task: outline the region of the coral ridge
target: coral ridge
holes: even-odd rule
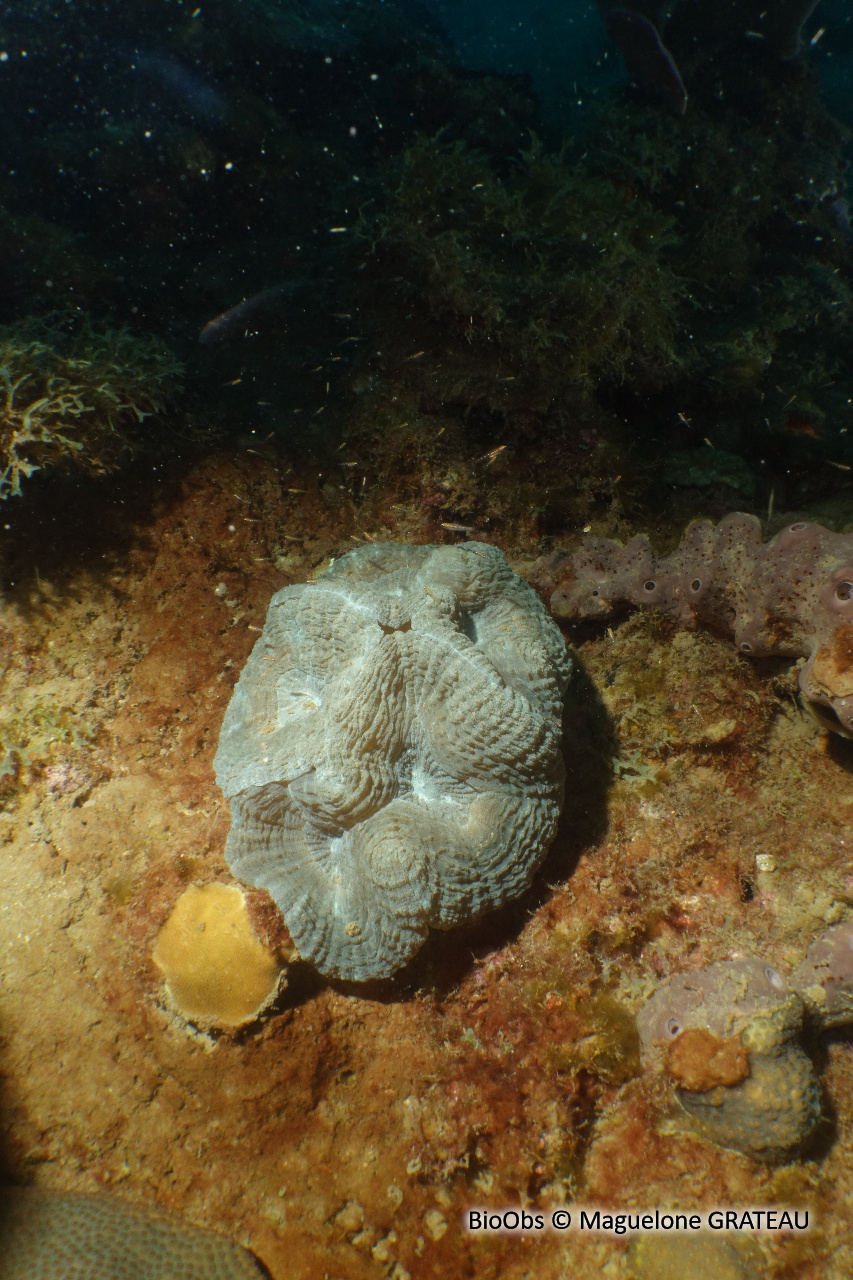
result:
[[[449,929],[515,897],[525,889],[555,833],[564,780],[559,749],[562,703],[571,665],[562,638],[531,589],[509,570],[502,553],[490,545],[473,543],[455,547],[409,547],[396,544],[360,548],[339,560],[315,583],[286,588],[273,598],[263,635],[250,657],[226,714],[215,763],[218,781],[233,807],[226,857],[237,878],[268,889],[280,906],[299,951],[323,972],[355,980],[386,976],[401,968],[420,946],[430,926]]]

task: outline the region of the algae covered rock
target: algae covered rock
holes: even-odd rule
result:
[[[530,587],[509,570],[502,552],[488,544],[470,543],[451,547],[374,545],[350,552],[313,583],[285,588],[273,598],[263,633],[246,664],[225,717],[214,766],[233,817],[225,855],[234,874],[245,882],[268,889],[280,908],[299,952],[323,973],[358,980],[389,976],[420,948],[430,927],[450,929],[512,899],[525,890],[556,832],[564,780],[560,748],[562,706],[571,666],[562,636]]]
[[[732,1241],[705,1236],[698,1238],[653,1235],[637,1237],[628,1250],[628,1273],[636,1280],[758,1280],[764,1273],[760,1248],[751,1240]]]
[[[0,1280],[178,1280],[261,1280],[270,1273],[250,1252],[224,1237],[148,1207],[136,1205],[108,1195],[56,1194],[32,1188],[7,1188],[0,1191]]]

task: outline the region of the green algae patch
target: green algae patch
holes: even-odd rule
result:
[[[392,194],[362,229],[372,242],[372,260],[424,302],[452,339],[463,339],[469,353],[469,386],[447,387],[447,398],[466,401],[491,399],[502,408],[508,384],[518,380],[546,406],[557,391],[571,387],[582,399],[592,394],[601,378],[619,384],[631,370],[668,367],[675,362],[674,337],[681,288],[666,263],[675,238],[672,218],[560,154],[548,154],[534,138],[515,168],[500,173],[483,154],[462,143],[421,136],[392,165],[387,178]]]
[[[640,1074],[641,1069],[639,1033],[634,1015],[607,991],[601,990],[589,996],[582,996],[571,1002],[571,1008],[580,1025],[580,1033],[576,1038],[550,1047],[547,1052],[548,1061],[556,1071],[574,1073],[582,1069],[607,1084],[620,1085]]]
[[[591,1037],[588,1053],[590,1069],[607,1083],[620,1084],[640,1074],[640,1040],[635,1017],[607,991],[600,991],[578,1005],[578,1012],[588,1026]]]
[[[118,874],[107,879],[103,884],[104,892],[115,906],[120,907],[126,906],[132,898],[134,891],[134,882],[130,876]]]

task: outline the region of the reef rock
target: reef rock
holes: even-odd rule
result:
[[[767,1274],[763,1256],[757,1243],[748,1236],[729,1239],[714,1238],[705,1233],[693,1238],[681,1232],[671,1236],[662,1234],[640,1235],[632,1241],[627,1254],[628,1275],[631,1280],[764,1280]]]
[[[246,665],[226,713],[214,766],[233,816],[225,857],[240,880],[267,889],[280,907],[298,950],[324,973],[356,981],[389,976],[407,962],[423,943],[430,926],[445,929],[466,922],[522,893],[554,837],[565,779],[560,752],[561,715],[571,664],[563,639],[531,588],[509,570],[503,554],[491,545],[470,543],[449,547],[378,544],[349,552],[313,583],[286,587],[271,602],[264,630]]]
[[[658,560],[646,536],[635,537],[625,545],[605,539],[587,539],[581,550],[556,567],[558,582],[550,602],[556,617],[608,619],[621,604],[655,606],[690,628],[700,623],[732,636],[741,652],[753,656],[808,657],[798,677],[804,701],[824,727],[853,737],[853,534],[837,534],[815,523],[797,522],[780,531],[769,543],[762,544],[760,522],[750,514],[732,513],[715,525],[703,520],[690,524],[679,547],[670,555]]]
[[[646,1065],[665,1068],[675,1088],[676,1098],[697,1129],[715,1143],[770,1162],[785,1159],[802,1147],[821,1115],[819,1086],[812,1062],[796,1041],[803,1023],[803,1002],[778,971],[754,957],[714,963],[701,970],[671,978],[658,989],[637,1016]]]

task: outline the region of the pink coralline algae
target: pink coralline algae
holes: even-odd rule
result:
[[[853,534],[837,534],[815,523],[794,522],[764,545],[759,521],[751,515],[732,512],[715,525],[707,521],[692,522],[675,552],[659,560],[645,535],[632,538],[624,547],[615,541],[591,538],[562,565],[550,603],[553,614],[570,619],[608,619],[622,605],[655,606],[688,627],[703,625],[733,637],[739,651],[753,657],[771,655],[807,659],[798,676],[803,699],[825,728],[853,737]]]

